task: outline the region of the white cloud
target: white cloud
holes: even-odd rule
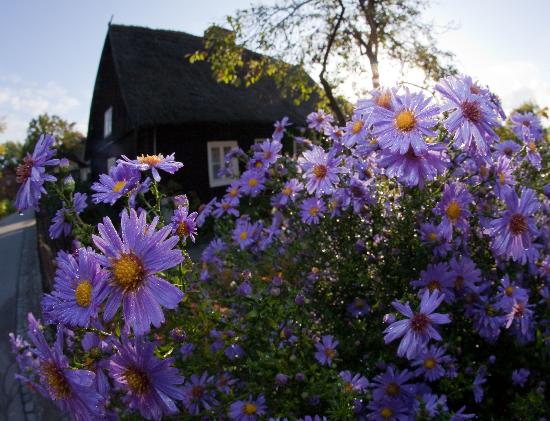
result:
[[[23,81],[15,76],[2,76],[0,80],[0,115],[5,121],[7,127],[5,132],[0,135],[0,141],[11,140],[21,140],[25,139],[27,125],[31,119],[42,113],[57,114],[64,118],[70,119],[71,114],[79,105],[79,100],[69,94],[65,88],[52,81],[42,85]],[[82,131],[85,127],[85,123],[79,121],[77,125]]]

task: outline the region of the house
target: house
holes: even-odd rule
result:
[[[91,104],[85,158],[90,160],[93,178],[107,170],[122,153],[132,158],[142,154],[176,153],[176,158],[184,163],[184,169],[169,179],[175,182],[180,192],[197,195],[203,201],[221,193],[233,179],[219,176],[218,171],[224,160],[224,154],[237,145],[246,151],[254,142],[271,136],[274,122],[287,115],[296,127],[305,125],[306,115],[313,110],[312,102],[295,105],[291,99],[282,96],[271,79],[265,78],[248,88],[217,83],[212,76],[207,62],[189,63],[187,56],[203,48],[203,39],[186,33],[131,26],[109,25],[100,61]],[[233,166],[238,170],[236,161]]]

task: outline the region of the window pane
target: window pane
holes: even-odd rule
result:
[[[221,152],[219,147],[212,147],[211,150],[211,154],[212,162],[213,164],[217,164],[221,163]]]
[[[221,168],[221,165],[218,163],[213,163],[212,168],[213,174],[213,178],[216,179],[220,179],[219,172]]]

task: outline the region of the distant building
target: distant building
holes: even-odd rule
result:
[[[122,153],[132,158],[140,154],[175,153],[178,160],[184,162],[185,168],[172,178],[180,185],[182,192],[194,193],[204,201],[221,191],[233,180],[218,176],[218,171],[223,162],[224,154],[237,145],[246,150],[257,140],[269,137],[273,133],[273,122],[287,115],[296,126],[304,126],[307,115],[314,107],[306,102],[297,107],[291,100],[282,96],[271,79],[265,78],[248,88],[218,83],[212,77],[209,64],[205,62],[190,64],[185,56],[203,48],[203,39],[186,33],[130,26],[110,25],[105,39],[92,99],[86,148],[86,159],[90,160],[93,176],[106,171]]]

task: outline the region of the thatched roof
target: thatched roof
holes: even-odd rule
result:
[[[311,104],[294,105],[290,98],[284,98],[277,89],[273,80],[264,78],[252,86],[247,88],[218,83],[212,77],[209,64],[205,62],[189,63],[187,55],[203,48],[203,39],[183,32],[160,30],[132,26],[110,25],[107,37],[111,47],[116,70],[122,93],[132,125],[136,127],[152,126],[161,124],[202,123],[215,122],[219,123],[238,122],[271,123],[286,115],[295,123],[304,124],[306,115],[313,109]]]

